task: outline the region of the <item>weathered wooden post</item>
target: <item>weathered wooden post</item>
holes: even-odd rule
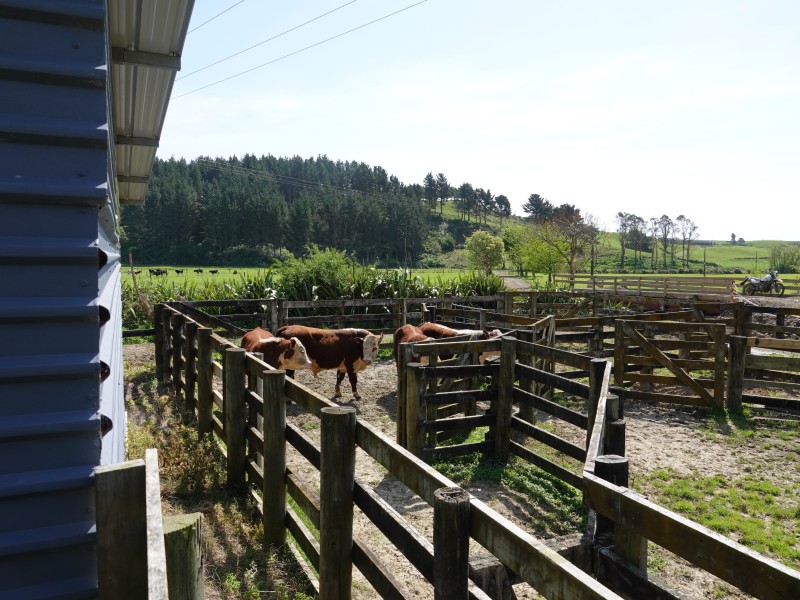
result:
[[[249,436],[246,434],[250,427],[254,427],[258,431],[263,432],[263,411],[258,410],[256,403],[248,402],[246,404],[247,412],[245,430],[245,440],[247,461],[253,460],[263,471],[263,456],[261,453],[262,448],[257,447],[255,444],[249,443]],[[264,385],[261,375],[261,367],[257,363],[245,360],[246,386],[248,393],[252,393],[263,399]],[[257,352],[252,352],[253,357],[263,361],[263,353]]]
[[[397,400],[396,431],[397,443],[402,447],[407,448],[407,434],[406,427],[407,411],[406,406],[407,398],[406,385],[408,364],[413,363],[412,344],[408,343],[403,343],[398,346],[397,365]]]
[[[405,403],[406,415],[406,448],[416,456],[421,458],[425,441],[423,427],[426,415],[422,405],[422,400],[425,390],[425,382],[423,376],[423,366],[419,363],[412,362],[407,364],[406,373],[406,399]]]
[[[176,312],[171,316],[172,342],[171,340],[172,352],[172,388],[176,398],[180,402],[183,391],[182,378],[182,370],[183,328],[184,316]]]
[[[147,598],[147,552],[145,486],[145,463],[142,459],[95,468],[95,514],[97,526],[98,596],[101,600]]]
[[[434,491],[434,600],[466,600],[468,596],[470,507],[469,493],[457,487],[443,487]]]
[[[443,297],[442,308],[450,310],[450,308],[451,310],[453,305],[452,300],[452,294],[447,293]]]
[[[186,380],[185,395],[185,405],[186,409],[194,414],[196,406],[197,363],[197,336],[198,324],[194,321],[187,321],[185,327],[184,353],[186,362],[186,372],[185,376]]]
[[[606,453],[625,456],[626,448],[625,440],[626,430],[626,424],[624,420],[621,416],[621,405],[619,397],[612,394],[608,394],[606,400],[606,421],[603,447]]]
[[[728,338],[728,358],[727,363],[728,369],[726,381],[727,383],[727,409],[731,412],[737,412],[741,410],[742,406],[742,400],[745,372],[747,341],[746,337],[735,335]]]
[[[162,335],[163,329],[163,323],[164,305],[161,303],[157,303],[154,308],[153,318],[154,336],[154,347],[155,355],[156,377],[158,382],[163,382],[165,375],[164,360],[163,339]]]
[[[213,433],[213,358],[211,342],[212,329],[207,327],[198,327],[197,334],[197,364],[198,382],[197,400],[198,432],[200,436]]]
[[[274,298],[270,298],[268,302],[269,314],[270,314],[269,318],[270,330],[274,331],[280,327],[279,317],[279,313],[278,309],[279,307],[278,300]]]
[[[408,298],[403,297],[401,303],[401,325],[404,325],[408,323]]]
[[[356,410],[352,407],[325,407],[321,411],[320,519],[320,550],[319,563],[320,585],[320,600],[345,600],[351,598],[353,526],[353,495],[355,464],[355,444]]]
[[[508,460],[510,449],[511,422],[513,399],[513,390],[515,378],[516,350],[516,339],[511,337],[502,337],[501,344],[500,369],[498,379],[498,393],[495,405],[496,422],[494,428],[494,453],[497,460],[504,462]]]
[[[738,301],[734,309],[734,327],[735,335],[742,336],[746,336],[746,322],[745,317],[744,302]]]
[[[590,361],[589,374],[589,397],[587,402],[588,418],[588,423],[586,435],[586,448],[589,448],[592,430],[596,419],[599,400],[602,392],[603,381],[607,362],[605,359],[594,358]]]
[[[154,333],[161,338],[161,351],[163,371],[163,378],[160,382],[165,385],[169,385],[171,380],[172,373],[171,366],[171,315],[173,311],[164,306],[162,318],[161,330]]]
[[[242,348],[227,348],[224,354],[223,385],[224,427],[227,452],[227,485],[232,488],[239,488],[245,486],[245,463],[246,459],[244,398],[245,388],[245,367],[246,351]]]
[[[167,574],[169,600],[202,600],[205,596],[205,587],[202,546],[202,513],[195,513],[167,516],[163,518]]]
[[[776,327],[781,328],[785,326],[785,320],[786,314],[782,312],[778,312],[776,315]],[[775,339],[784,339],[785,335],[781,329],[778,329],[775,334]]]
[[[421,417],[418,427],[422,428],[425,422],[434,422],[438,420],[438,415],[439,407],[435,404],[425,402],[417,415]],[[423,384],[423,391],[418,400],[420,403],[426,394],[433,395],[439,391],[438,378],[432,377],[427,379],[427,384]],[[437,445],[437,440],[438,434],[435,430],[423,435],[423,448],[435,449]],[[438,355],[431,355],[429,358],[428,366],[432,367],[436,367],[438,363]]]
[[[263,374],[263,481],[262,493],[263,501],[262,519],[264,534],[264,543],[266,547],[283,545],[286,540],[286,528],[285,524],[286,512],[286,417],[285,372],[265,370]]]
[[[486,316],[487,310],[485,309],[480,309],[479,314],[479,318],[478,329],[482,330],[482,331],[486,329]]]
[[[647,566],[647,540],[632,529],[613,522],[609,517],[598,514],[597,519],[596,536],[606,538],[613,533],[613,543],[615,552],[630,563],[646,572]],[[595,465],[595,475],[604,480],[621,487],[627,488],[629,477],[629,464],[627,458],[616,455],[601,455],[596,458]]]
[[[535,318],[537,314],[537,305],[539,292],[530,291],[530,317]]]

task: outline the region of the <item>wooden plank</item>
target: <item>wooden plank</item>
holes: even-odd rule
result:
[[[629,489],[616,486],[586,472],[584,476],[586,501],[589,507],[617,523],[633,529],[646,538],[755,597],[763,600],[795,598],[800,587],[800,572],[783,565],[690,520],[649,501]]]
[[[759,347],[767,349],[774,349],[800,351],[800,340],[786,339],[763,338],[753,337],[747,337],[747,345],[753,347]]]
[[[320,449],[315,446],[311,439],[306,436],[296,425],[287,422],[285,436],[288,443],[293,447],[317,469],[319,470],[321,464]]]
[[[514,401],[525,404],[534,408],[540,410],[583,429],[587,429],[588,425],[588,417],[585,415],[562,406],[552,401],[519,388],[514,388]]]
[[[308,519],[318,531],[320,524],[320,501],[318,493],[312,488],[288,469],[287,470],[287,491],[289,495]]]
[[[97,467],[95,471],[95,491],[98,573],[98,597],[102,600],[147,598],[147,543],[145,497],[145,463],[143,459],[110,465]]]
[[[588,370],[591,361],[591,357],[562,350],[541,344],[537,343],[532,343],[518,340],[517,349],[518,355],[525,356],[531,356],[539,358],[546,358],[560,364],[566,365],[583,370]]]
[[[641,347],[658,361],[661,365],[672,373],[682,383],[696,393],[699,397],[707,400],[709,404],[714,404],[714,398],[709,394],[705,388],[697,384],[691,376],[685,371],[676,365],[642,335],[628,322],[623,321],[622,326],[627,336],[633,340]]]
[[[422,458],[427,462],[435,462],[447,458],[459,456],[472,455],[478,453],[488,453],[492,451],[494,447],[494,441],[486,441],[482,442],[477,442],[447,446],[438,446],[435,448],[424,448],[422,452]]]
[[[699,398],[695,396],[685,396],[670,394],[637,391],[621,388],[610,388],[611,391],[624,398],[638,400],[654,402],[662,402],[672,404],[679,404],[703,407],[707,407],[709,402],[704,398]]]
[[[448,392],[426,393],[422,399],[424,405],[433,405],[440,406],[452,404],[463,404],[471,402],[488,401],[495,397],[497,392],[496,388],[481,390],[463,390]]]
[[[293,509],[289,508],[287,511],[287,529],[301,550],[310,561],[315,570],[319,573],[319,561],[320,547],[313,535]]]
[[[166,554],[164,538],[163,520],[161,506],[161,492],[158,465],[158,456],[155,448],[145,449],[145,500],[147,551],[147,600],[168,600],[168,588]]]
[[[582,447],[572,443],[554,434],[533,425],[515,416],[511,421],[512,428],[529,436],[536,441],[540,442],[557,450],[564,455],[571,457],[582,462],[586,461],[586,450]]]
[[[566,392],[585,399],[589,398],[589,386],[571,380],[540,369],[517,363],[515,367],[515,377],[525,377],[532,380]]]
[[[467,416],[430,421],[426,421],[423,426],[423,430],[427,433],[436,432],[470,430],[482,426],[492,425],[496,420],[496,415],[492,414],[486,414],[482,415]]]
[[[764,355],[748,354],[745,359],[746,363],[746,368],[761,369],[777,371],[800,371],[800,358],[772,355]]]

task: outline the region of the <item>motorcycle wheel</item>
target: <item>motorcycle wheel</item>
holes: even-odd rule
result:
[[[780,283],[775,283],[770,289],[770,295],[777,296],[783,296],[785,289],[784,284]]]
[[[753,295],[756,291],[755,287],[752,283],[748,283],[744,286],[743,291],[744,295]]]

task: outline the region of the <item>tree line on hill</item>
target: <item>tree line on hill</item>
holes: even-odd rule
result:
[[[466,183],[454,189],[443,174],[428,173],[422,184],[405,184],[381,167],[358,162],[334,161],[324,156],[315,158],[260,156],[247,155],[228,159],[155,160],[145,203],[139,206],[122,206],[122,255],[131,252],[140,263],[205,264],[270,264],[273,260],[303,254],[312,245],[345,251],[361,262],[385,266],[416,265],[424,253],[441,251],[437,236],[445,199],[453,199],[461,221],[486,222],[488,214],[511,216],[509,199]],[[435,214],[438,201],[440,216]]]

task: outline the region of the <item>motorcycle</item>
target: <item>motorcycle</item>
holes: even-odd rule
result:
[[[782,296],[784,293],[784,285],[782,281],[778,276],[777,271],[771,270],[762,278],[756,278],[748,275],[741,283],[744,295],[752,295],[756,293],[768,293],[774,296]]]

